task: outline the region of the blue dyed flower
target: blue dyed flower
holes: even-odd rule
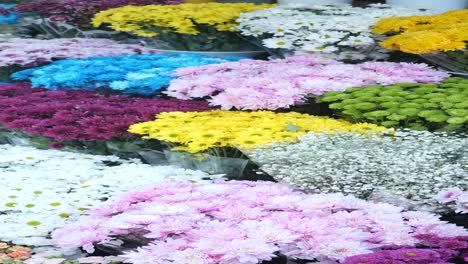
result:
[[[15,4],[0,4],[0,24],[13,24],[18,22],[19,16],[18,14],[10,10],[11,8],[15,6]]]
[[[101,88],[109,88],[121,91],[125,94],[139,95],[148,96],[156,94],[162,89],[168,86],[170,81],[174,78],[172,75],[176,69],[191,66],[198,66],[210,64],[215,64],[243,59],[242,57],[233,57],[221,58],[192,54],[153,54],[149,55],[127,55],[111,57],[96,57],[85,59],[70,59],[57,61],[48,65],[40,67],[25,70],[12,74],[11,77],[16,80],[31,80],[33,87],[44,87],[53,90],[77,90],[81,89],[90,90]]]

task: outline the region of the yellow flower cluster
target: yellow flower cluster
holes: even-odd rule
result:
[[[393,33],[400,33],[389,37],[380,43],[383,48],[394,50],[399,50],[404,52],[416,54],[434,53],[467,48],[468,36],[468,9],[447,12],[439,15],[431,16],[392,17],[383,19],[374,25],[374,33],[378,34]]]
[[[129,129],[130,132],[142,135],[149,138],[180,144],[181,145],[172,149],[195,153],[205,151],[213,147],[238,147],[242,149],[247,149],[270,143],[283,141],[292,142],[299,136],[309,132],[322,132],[355,131],[361,133],[374,133],[385,130],[387,128],[367,123],[353,124],[346,121],[308,115],[294,112],[286,113],[277,113],[266,111],[248,112],[215,110],[204,112],[172,112],[162,113],[156,116],[156,120],[132,125]]]
[[[260,9],[272,7],[273,5],[264,4],[260,5],[256,5],[251,3],[206,3],[198,4],[184,3],[186,4],[170,5],[126,6],[107,10],[97,13],[94,17],[92,21],[93,26],[98,27],[104,24],[109,24],[112,29],[119,31],[130,32],[143,37],[152,37],[157,35],[162,32],[172,32],[195,35],[201,32],[203,26],[210,26],[219,31],[234,31],[233,27],[237,25],[236,21],[241,13],[250,12]]]

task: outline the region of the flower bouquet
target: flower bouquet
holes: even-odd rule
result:
[[[161,181],[185,181],[195,183],[210,182],[221,177],[214,176],[198,171],[193,171],[171,166],[152,166],[135,159],[123,159],[109,155],[95,155],[55,150],[39,150],[35,148],[22,146],[0,145],[1,156],[0,161],[0,198],[2,202],[0,206],[1,213],[0,218],[1,224],[0,229],[2,239],[16,243],[37,246],[51,245],[50,234],[53,230],[75,221],[91,207],[101,204],[107,200],[111,200],[135,188],[141,188],[146,185]]]
[[[142,55],[130,55],[112,56],[94,57],[83,59],[69,59],[57,61],[45,66],[25,70],[14,73],[11,77],[15,80],[28,80],[32,82],[33,87],[42,87],[54,90],[97,90],[134,95],[151,96],[160,92],[160,90],[168,86],[171,79],[175,78],[172,74],[176,69],[184,67],[219,63],[244,59],[241,57],[230,57],[220,58],[194,54],[146,54]],[[73,53],[80,53],[80,51],[76,51]]]
[[[373,60],[385,59],[388,53],[377,45],[371,35],[371,26],[381,18],[399,15],[414,15],[431,14],[430,12],[403,8],[391,7],[384,5],[371,5],[367,8],[360,8],[349,5],[320,5],[316,4],[307,6],[281,6],[243,14],[237,20],[240,33],[268,49],[272,55],[283,57],[291,54],[318,53],[338,59],[355,61],[372,59]]]
[[[69,58],[86,58],[100,56],[114,56],[128,54],[151,54],[157,51],[138,45],[133,45],[121,44],[111,40],[105,39],[86,39],[82,38],[60,39],[42,40],[36,39],[14,38],[4,42],[0,42],[0,81],[11,81],[10,75],[26,68],[34,67],[50,63],[55,60]]]
[[[119,31],[128,32],[140,37],[146,37],[145,41],[149,44],[158,48],[163,49],[189,51],[230,51],[251,50],[252,46],[238,35],[234,27],[238,24],[235,21],[241,13],[265,8],[273,6],[268,4],[259,5],[244,3],[206,3],[204,4],[157,5],[151,5],[139,7],[135,6],[128,6],[107,10],[96,14],[93,20],[93,26],[98,27],[106,25],[112,29]]]
[[[293,144],[279,143],[259,147],[253,150],[244,151],[253,161],[260,165],[261,169],[277,180],[316,193],[333,193],[338,192],[369,200],[376,200],[383,201],[409,208],[415,208],[440,212],[448,212],[447,207],[442,205],[434,198],[440,191],[453,186],[463,187],[468,185],[468,138],[466,134],[434,133],[426,131],[403,130],[391,131],[373,135],[361,135],[353,132],[328,134],[324,133],[309,133],[299,137],[298,142]]]
[[[268,263],[280,254],[292,259],[303,259],[307,263],[318,261],[322,263],[337,264],[352,256],[368,254],[390,245],[410,247],[422,242],[422,237],[438,237],[455,239],[460,236],[466,236],[468,232],[462,228],[439,220],[437,215],[418,211],[404,211],[400,208],[389,204],[363,201],[353,197],[336,194],[307,194],[278,183],[238,181],[218,182],[211,184],[195,184],[165,181],[141,188],[124,195],[120,198],[89,211],[89,215],[54,232],[52,236],[57,246],[64,249],[82,248],[90,253],[109,245],[115,248],[129,237],[139,237],[146,242],[129,247],[120,246],[120,254],[125,263],[154,264],[176,263],[181,264],[231,264],[236,263],[251,264]]]
[[[116,155],[133,157],[137,156],[139,151],[143,151],[154,144],[150,142],[141,140],[135,135],[127,132],[128,126],[136,122],[148,121],[154,118],[155,114],[162,112],[179,111],[202,111],[210,109],[206,102],[171,100],[156,98],[147,99],[122,96],[104,96],[88,91],[51,91],[43,89],[33,89],[27,84],[15,83],[8,85],[0,85],[0,125],[9,130],[0,134],[0,143],[15,143],[22,144],[31,142],[40,147],[65,147],[105,154],[111,153]],[[19,131],[29,134],[24,136]]]
[[[388,36],[379,44],[384,48],[392,50],[397,50],[408,53],[418,54],[432,63],[442,66],[450,70],[455,71],[468,73],[468,56],[466,51],[468,40],[468,9],[464,9],[431,16],[420,16],[398,17],[382,19],[374,25],[373,33],[380,34],[385,34]]]
[[[227,110],[232,108],[246,110],[268,109],[274,110],[304,103],[308,97],[320,96],[329,91],[342,91],[348,88],[377,84],[395,84],[401,82],[416,82],[431,83],[438,82],[450,75],[433,69],[424,64],[395,63],[387,62],[369,62],[357,64],[345,64],[329,59],[312,56],[292,56],[282,60],[261,61],[257,60],[247,60],[195,67],[189,67],[180,69],[175,72],[176,79],[172,80],[166,92],[170,96],[185,100],[193,98],[208,98],[211,104]]]
[[[104,10],[130,5],[140,6],[154,4],[178,4],[182,2],[181,0],[95,0],[91,1],[73,0],[40,0],[27,3],[21,3],[14,9],[19,12],[31,14],[40,17],[27,26],[33,29],[38,33],[50,37],[60,38],[61,37],[81,37],[101,35],[107,36],[118,37],[109,32],[95,31],[90,24],[92,17],[97,13]]]
[[[130,125],[129,131],[143,136],[147,139],[156,139],[166,144],[171,149],[165,151],[166,156],[171,163],[188,168],[196,169],[212,173],[225,173],[232,178],[239,178],[249,162],[242,153],[236,149],[240,147],[247,148],[269,143],[273,141],[293,141],[299,135],[303,134],[307,131],[332,131],[336,129],[349,130],[358,130],[362,132],[379,131],[382,127],[365,124],[358,124],[354,125],[346,122],[323,117],[317,117],[295,113],[278,114],[271,112],[237,112],[219,111],[195,112],[180,112],[162,113],[157,116],[157,120]]]
[[[468,80],[461,78],[449,78],[444,80],[441,84],[421,84],[401,83],[389,86],[382,86],[376,85],[364,87],[347,89],[343,92],[330,92],[318,98],[318,102],[323,102],[330,103],[330,108],[338,111],[340,115],[351,121],[369,122],[389,127],[398,127],[409,128],[417,130],[446,131],[466,131],[468,128]]]

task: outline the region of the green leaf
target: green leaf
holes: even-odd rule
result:
[[[431,116],[438,115],[445,115],[445,112],[440,110],[424,110],[420,112],[419,111],[418,116],[421,117],[426,118]]]
[[[332,103],[334,104],[330,104],[329,107],[331,109],[341,109],[343,108],[343,104],[341,103]]]
[[[387,116],[391,114],[392,113],[386,112],[388,111],[376,110],[378,111],[374,111],[367,113],[366,112],[363,116],[372,120],[374,120],[382,118]]]
[[[453,116],[460,117],[468,116],[468,109],[450,109],[446,111],[449,115]]]

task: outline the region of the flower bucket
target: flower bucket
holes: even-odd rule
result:
[[[433,9],[443,11],[447,11],[454,10],[463,9],[468,7],[468,0],[413,0],[409,1],[405,0],[386,0],[387,4],[392,5],[399,6],[403,6],[413,8],[418,8]]]
[[[249,161],[248,159],[226,157],[207,155],[203,157],[198,158],[193,154],[186,152],[180,152],[176,151],[164,150],[164,154],[170,165],[178,166],[184,168],[188,169],[199,170],[211,174],[225,174],[227,178],[236,179],[241,177]]]
[[[278,4],[281,5],[299,4],[302,5],[322,4],[352,4],[353,1],[351,0],[278,0]]]

